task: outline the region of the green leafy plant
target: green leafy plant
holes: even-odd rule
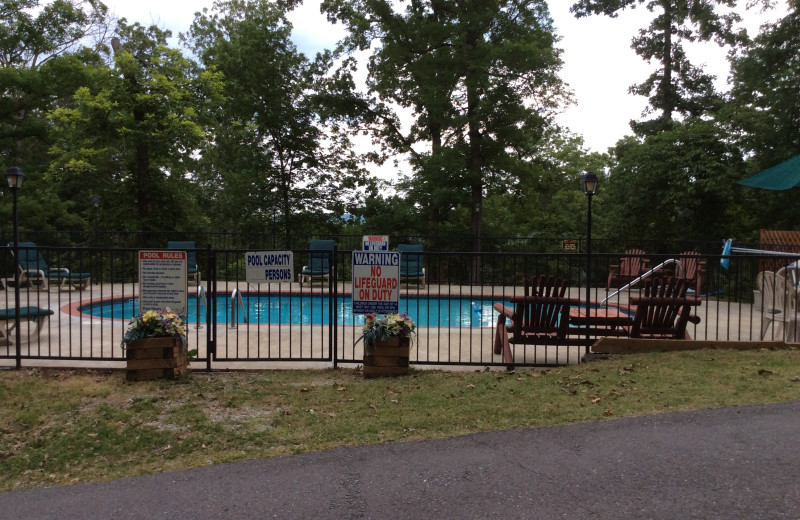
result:
[[[362,338],[368,348],[374,346],[376,342],[385,341],[394,336],[402,338],[407,338],[414,334],[416,329],[416,325],[412,319],[406,313],[400,314],[377,315],[369,314],[365,315],[365,322],[362,331]]]
[[[127,329],[123,337],[123,342],[135,342],[146,338],[161,337],[171,337],[182,342],[182,344],[186,345],[186,317],[167,308],[162,311],[152,310],[136,316],[130,321]]]

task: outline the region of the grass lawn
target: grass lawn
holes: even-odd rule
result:
[[[440,438],[480,431],[543,426],[661,413],[671,411],[771,403],[800,399],[800,350],[762,351],[703,350],[699,351],[613,356],[607,360],[546,370],[488,371],[449,371],[415,370],[407,377],[365,380],[358,371],[344,369],[319,371],[195,372],[179,381],[126,382],[124,371],[34,369],[0,370],[0,491],[98,481],[262,457],[272,457],[345,446]]]

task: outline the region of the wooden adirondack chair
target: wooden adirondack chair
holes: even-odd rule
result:
[[[700,318],[690,313],[693,306],[699,306],[701,302],[700,298],[687,297],[686,292],[688,287],[686,278],[649,278],[644,281],[644,295],[640,297],[631,297],[630,304],[636,306],[633,322],[629,330],[628,336],[634,338],[689,339],[686,329],[688,322],[696,324],[700,322]]]
[[[706,262],[700,260],[700,254],[695,251],[682,252],[679,258],[684,267],[684,272],[683,277],[687,282],[687,288],[691,288],[694,289],[696,295],[701,294],[702,280],[706,270]]]
[[[609,291],[611,287],[620,287],[634,280],[649,270],[647,266],[649,259],[644,257],[646,251],[639,249],[629,249],[621,258],[619,264],[615,264],[609,265],[609,273],[606,290]]]
[[[570,305],[580,305],[580,300],[567,298],[568,280],[546,275],[542,275],[525,281],[524,296],[509,298],[509,302],[515,305],[513,310],[499,303],[493,306],[499,313],[494,344],[494,354],[503,354],[505,363],[513,364],[513,354],[510,345],[514,344],[531,345],[584,345],[586,340],[576,337],[568,337]],[[511,320],[510,326],[506,320]]]

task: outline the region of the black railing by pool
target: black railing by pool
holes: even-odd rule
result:
[[[363,354],[363,343],[358,341],[364,317],[348,313],[352,251],[339,249],[331,259],[335,275],[326,279],[313,279],[311,284],[274,284],[248,285],[245,280],[245,249],[215,249],[208,246],[196,249],[203,278],[198,286],[190,281],[190,323],[188,329],[189,346],[199,354],[192,364],[193,369],[359,365]],[[492,305],[522,294],[525,278],[547,273],[570,280],[570,296],[584,298],[586,257],[579,249],[560,253],[484,253],[424,251],[425,287],[412,280],[401,282],[400,312],[406,312],[420,324],[412,347],[412,364],[419,366],[506,366],[503,358],[492,351],[497,317]],[[33,280],[19,288],[22,306],[54,311],[39,334],[33,321],[22,321],[22,342],[17,346],[12,338],[0,338],[0,366],[13,366],[17,356],[27,365],[93,366],[124,367],[124,351],[120,345],[129,319],[137,309],[138,248],[37,247],[50,265],[92,274],[91,282],[84,290],[58,291],[54,286],[44,291]],[[761,254],[733,256],[727,270],[720,265],[721,251],[700,253],[705,266],[698,310],[701,322],[688,328],[692,339],[715,341],[757,341],[761,339],[761,308],[754,293]],[[580,361],[586,346],[554,347],[515,347],[515,366],[549,366]],[[600,303],[614,291],[606,292],[609,265],[619,263],[620,252],[592,254],[590,278],[593,302]],[[13,271],[6,270],[0,295],[0,308],[14,308]],[[295,274],[307,263],[309,249],[294,249]],[[630,292],[626,291],[611,297],[608,304],[625,308]],[[650,265],[658,265],[678,254],[649,254]],[[10,248],[1,253],[9,260]],[[9,321],[0,324],[6,331]]]

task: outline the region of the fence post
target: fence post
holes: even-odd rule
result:
[[[207,244],[206,253],[207,251],[207,262],[205,267],[207,274],[207,282],[210,290],[206,292],[211,296],[207,299],[206,306],[206,316],[207,348],[206,371],[211,372],[211,366],[212,356],[216,356],[216,273],[216,262],[215,253],[212,249],[211,244]]]
[[[338,364],[338,346],[337,342],[338,322],[338,271],[337,267],[338,261],[338,249],[335,242],[333,251],[328,253],[333,256],[331,264],[331,275],[329,279],[329,344],[332,351],[332,356],[333,368],[337,368]]]

